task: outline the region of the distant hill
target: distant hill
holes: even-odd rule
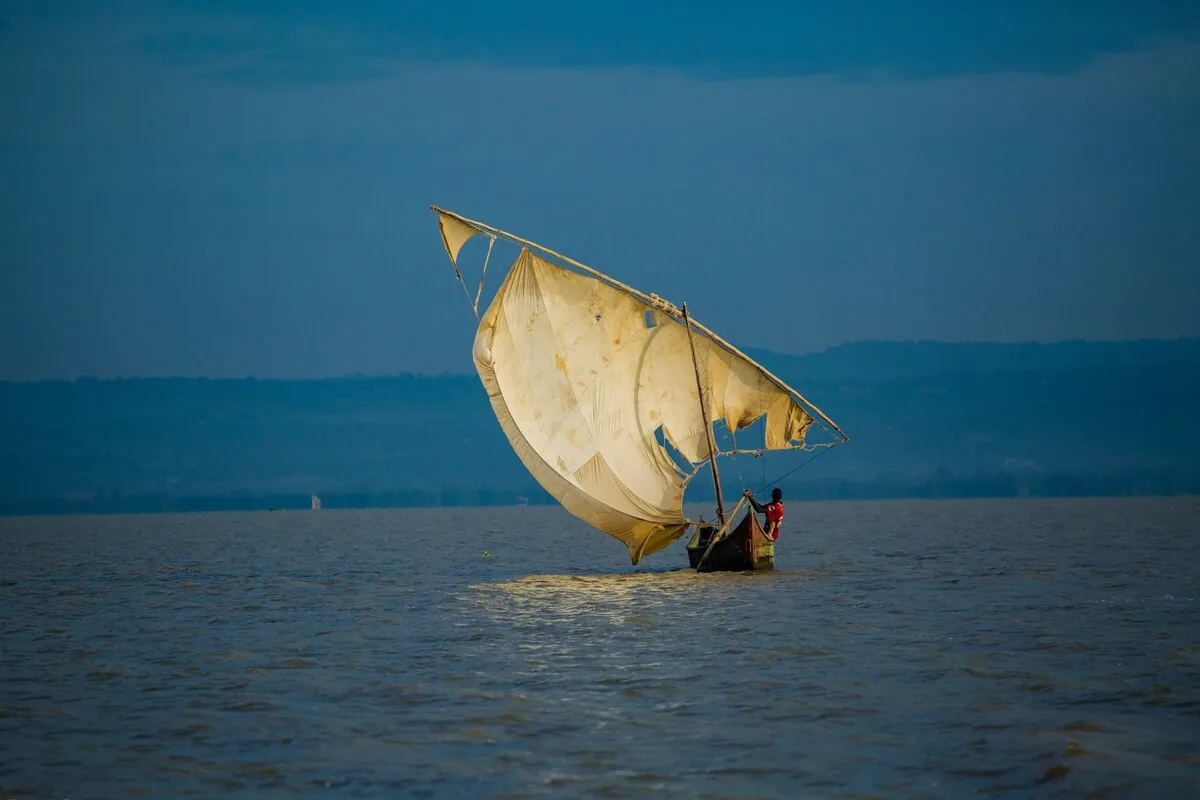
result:
[[[325,505],[446,505],[545,502],[549,499],[527,474],[500,431],[476,375],[402,376],[304,381],[141,379],[0,383],[0,513],[286,507],[307,507],[309,492],[320,494]],[[854,343],[803,357],[756,351],[751,354],[801,391],[842,425],[853,440],[791,476],[783,484],[792,497],[962,496],[1032,494],[1111,494],[1200,492],[1200,339],[1169,341],[1033,344]],[[783,474],[796,463],[796,454],[772,454],[761,460],[738,458],[721,470],[729,491]],[[708,481],[696,481],[687,494],[690,501],[712,496]]]
[[[777,374],[786,373],[800,382],[854,380],[867,382],[946,374],[1045,371],[1077,371],[1090,369],[1143,368],[1200,362],[1200,337],[1170,340],[1144,340],[1097,342],[1079,340],[1045,343],[950,342],[922,341],[899,342],[865,341],[843,344],[818,353],[802,355],[788,355],[760,349],[746,349],[746,353]]]

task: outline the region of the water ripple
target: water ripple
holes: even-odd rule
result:
[[[1200,576],[1196,532],[1200,501],[1172,500],[996,501],[798,504],[774,574],[700,576],[686,569],[681,544],[630,569],[621,546],[549,508],[0,519],[0,797],[160,796],[345,797],[736,797],[1189,796],[1200,790]]]

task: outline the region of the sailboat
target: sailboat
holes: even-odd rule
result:
[[[718,457],[783,450],[812,451],[850,441],[840,427],[808,400],[748,356],[690,316],[686,307],[638,290],[577,261],[524,238],[434,205],[443,245],[478,320],[472,357],[499,424],[527,471],[572,515],[626,545],[633,566],[695,528],[687,547],[690,567],[702,572],[774,569],[774,543],[764,532],[752,507],[731,531],[732,522],[748,499],[745,495],[727,514],[718,469]],[[716,523],[690,520],[683,512],[684,490],[705,466],[710,468],[716,500]],[[479,301],[496,240],[504,240],[521,248],[487,308],[480,314]],[[489,239],[478,288],[473,298],[458,263],[464,244],[478,235]],[[735,433],[763,420],[761,447],[738,448]],[[715,425],[722,425],[734,443],[724,451],[716,444]],[[808,443],[814,423],[825,430],[830,441]]]

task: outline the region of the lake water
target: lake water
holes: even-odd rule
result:
[[[1200,499],[1182,499],[1032,500],[790,504],[775,573],[697,575],[687,570],[683,541],[631,568],[623,546],[554,508],[341,511],[0,519],[0,794],[3,798],[220,797],[1081,797],[1200,796]]]

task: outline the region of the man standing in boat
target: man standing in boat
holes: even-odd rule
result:
[[[777,487],[772,490],[772,501],[765,505],[758,502],[754,497],[750,489],[746,489],[744,494],[757,513],[764,513],[768,519],[763,532],[773,541],[777,541],[779,534],[779,529],[784,517],[784,506],[782,502],[782,491]]]

